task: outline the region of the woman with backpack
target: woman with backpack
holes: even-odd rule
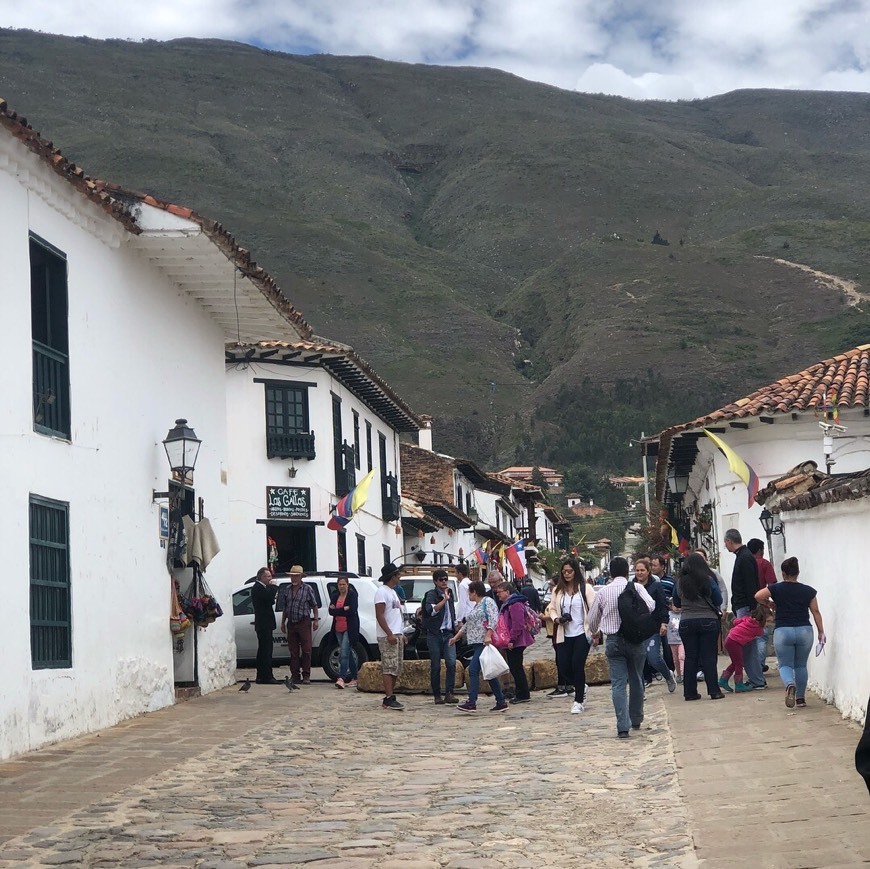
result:
[[[499,622],[504,624],[508,638],[507,644],[503,649],[515,686],[515,696],[510,700],[511,704],[530,702],[530,691],[525,673],[523,659],[525,649],[534,643],[534,638],[528,629],[526,622],[528,602],[524,596],[512,590],[508,583],[504,582],[496,588],[496,594],[500,608]]]
[[[547,609],[547,616],[553,620],[554,641],[560,685],[552,696],[573,696],[572,715],[584,712],[585,692],[585,664],[591,647],[588,637],[588,613],[596,592],[586,583],[583,571],[576,559],[570,556],[562,564],[560,575]]]
[[[702,555],[693,552],[685,560],[675,588],[672,603],[674,610],[680,613],[679,633],[683,643],[685,655],[684,672],[684,699],[688,701],[699,700],[701,696],[698,692],[697,673],[702,670],[710,699],[716,700],[725,698],[718,683],[717,660],[719,628],[719,608],[722,604],[722,596],[716,580]]]

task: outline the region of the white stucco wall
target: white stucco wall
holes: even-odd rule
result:
[[[222,543],[227,540],[226,490],[221,483],[221,467],[226,455],[223,336],[198,305],[175,289],[129,247],[130,235],[12,140],[0,142],[0,157],[12,155],[15,164],[0,162],[0,239],[3,257],[7,364],[0,393],[0,474],[4,495],[4,520],[0,525],[0,549],[5,557],[4,605],[0,613],[4,689],[0,694],[0,758],[96,729],[174,702],[172,643],[168,625],[169,580],[158,538],[158,505],[152,505],[152,489],[166,489],[168,466],[161,442],[177,417],[187,417],[203,441],[196,472],[196,487]],[[72,426],[71,443],[34,433],[32,416],[29,229],[66,253],[68,260],[69,329]],[[29,494],[69,503],[73,665],[67,669],[31,669],[29,626]],[[231,618],[224,618],[201,633],[200,674],[204,692],[229,683],[234,655]],[[206,576],[219,598],[229,609],[227,559],[220,554]]]
[[[867,628],[870,623],[870,598],[867,594],[865,566],[870,558],[870,541],[866,532],[870,524],[870,497],[806,510],[785,512],[781,515],[785,521],[789,555],[799,558],[801,570],[800,580],[816,588],[828,642],[824,654],[818,657],[811,653],[809,661],[810,688],[839,709],[844,716],[863,722],[867,709],[867,701],[870,694],[870,661]]]
[[[367,564],[376,578],[384,561],[383,546],[390,546],[391,558],[397,558],[403,550],[403,536],[394,532],[400,522],[385,522],[382,517],[378,432],[386,434],[387,472],[398,475],[398,436],[390,427],[327,371],[315,365],[289,366],[252,361],[247,367],[229,366],[226,372],[227,411],[229,420],[229,450],[228,483],[231,521],[237,545],[231,557],[230,570],[238,586],[266,563],[266,525],[256,523],[258,519],[266,519],[266,486],[302,487],[311,489],[311,519],[325,523],[315,528],[318,571],[338,570],[337,533],[325,527],[331,515],[329,507],[337,502],[335,491],[331,392],[341,397],[343,439],[353,445],[353,409],[360,414],[361,467],[355,473],[359,483],[368,471],[366,452],[366,419],[372,424],[372,460],[377,471],[369,489],[367,502],[354,516],[346,528],[348,570],[357,571],[356,533],[365,536]],[[253,378],[307,382],[314,384],[308,388],[310,429],[314,431],[316,459],[294,459],[297,472],[294,478],[289,477],[290,459],[267,457],[265,419],[265,386]]]

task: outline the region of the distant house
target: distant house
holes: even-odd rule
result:
[[[116,723],[120,720],[173,703],[178,682],[204,693],[231,683],[235,662],[232,616],[228,614],[200,632],[190,628],[180,640],[170,634],[170,587],[164,520],[208,518],[219,544],[229,549],[233,533],[228,507],[228,449],[224,347],[227,340],[308,339],[311,329],[271,279],[219,225],[185,208],[90,179],[0,100],[0,231],[4,252],[4,309],[7,352],[21,367],[5,378],[0,406],[0,477],[3,481],[4,511],[0,542],[4,558],[4,603],[0,615],[3,649],[0,700],[0,758]],[[202,442],[193,472],[183,479],[172,476],[162,442],[176,418],[186,418]],[[228,610],[234,576],[226,554],[217,554],[205,572],[211,589]],[[171,559],[175,574],[185,581],[190,572]]]
[[[321,339],[294,342],[266,341],[250,344],[231,343],[226,346],[227,413],[231,422],[228,439],[230,512],[235,538],[232,567],[236,577],[249,577],[270,558],[276,571],[285,572],[298,563],[307,571],[344,571],[378,575],[382,565],[402,555],[399,433],[417,432],[424,424],[403,401],[349,346]],[[366,501],[343,531],[326,527],[339,500],[375,470]]]
[[[511,466],[499,472],[500,476],[509,477],[520,482],[529,484],[533,483],[532,477],[534,469],[534,466]],[[554,469],[546,467],[538,467],[543,479],[549,488],[562,488],[564,477],[562,473]]]
[[[607,479],[613,487],[617,489],[623,489],[627,487],[635,487],[643,485],[644,477],[628,476],[611,476]]]

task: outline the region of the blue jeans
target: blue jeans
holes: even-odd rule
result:
[[[342,632],[335,632],[338,638],[340,655],[339,674],[343,680],[348,681],[357,678],[358,670],[356,655],[351,646],[349,634],[346,630]]]
[[[646,642],[646,661],[655,671],[659,672],[666,681],[672,678],[671,672],[663,658],[661,639],[660,635],[656,633]]]
[[[445,695],[452,695],[455,687],[456,655],[456,646],[448,644],[454,632],[441,630],[436,633],[427,631],[427,645],[430,657],[430,681],[431,691],[434,697],[440,697],[441,693],[440,686],[440,662],[443,657],[446,667],[446,674]]]
[[[476,704],[479,690],[479,684],[481,669],[479,658],[484,648],[483,643],[469,645],[473,652],[469,665],[468,672],[469,676],[468,701],[473,704]],[[499,679],[488,680],[491,689],[498,705],[505,702],[501,684]]]
[[[766,684],[763,674],[762,667],[762,659],[759,653],[759,646],[755,643],[750,643],[744,646],[744,668],[746,681],[754,686],[759,687]],[[741,607],[735,613],[735,618],[737,618],[748,615],[750,611],[750,607]]]
[[[769,636],[770,633],[769,628],[765,625],[763,636],[756,639],[756,648],[759,662],[763,668],[767,655]]]
[[[644,698],[643,669],[646,656],[646,642],[633,644],[616,635],[607,635],[605,643],[605,652],[610,670],[612,701],[616,715],[618,732],[628,732],[631,726],[639,726],[643,720]],[[626,702],[626,686],[628,690],[628,699]]]
[[[813,630],[810,625],[795,627],[777,627],[774,632],[774,644],[778,662],[780,676],[784,685],[795,684],[797,698],[804,698],[808,679],[807,661],[813,644]]]
[[[721,690],[718,684],[717,657],[717,639],[719,635],[719,620],[715,618],[681,618],[679,632],[683,643],[685,656],[684,675],[684,698],[689,699],[698,698],[697,671],[703,671],[708,693],[711,697],[720,694]],[[744,647],[744,655],[748,650],[754,654],[754,647],[751,643]],[[744,666],[748,670],[747,662],[744,658]]]

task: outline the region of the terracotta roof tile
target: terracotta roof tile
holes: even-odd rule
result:
[[[673,426],[660,433],[656,481],[657,498],[662,495],[672,440],[681,433],[700,429],[715,423],[755,416],[772,416],[791,413],[824,412],[826,395],[829,403],[835,398],[837,409],[859,408],[870,409],[870,344],[864,344],[832,358],[820,361],[800,372],[785,376],[723,407],[688,422]]]

